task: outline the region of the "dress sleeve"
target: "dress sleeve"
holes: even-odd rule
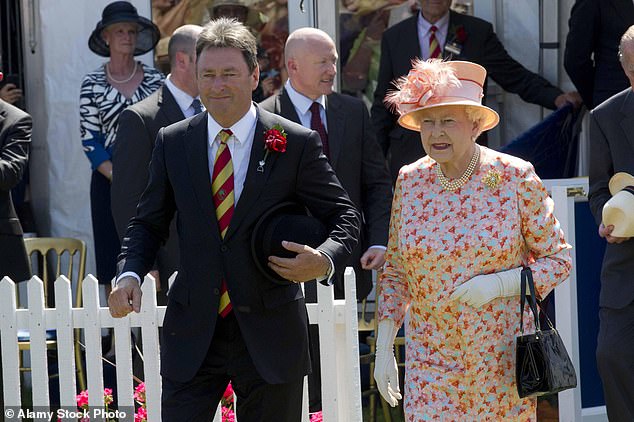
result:
[[[404,176],[401,171],[397,181],[392,206],[385,268],[380,277],[379,281],[378,310],[379,320],[388,319],[393,319],[397,327],[402,324],[411,300],[408,286],[408,282],[405,269],[405,263],[400,248],[402,243],[399,239],[402,230],[401,209],[402,209]]]
[[[80,94],[80,132],[83,149],[91,164],[92,169],[95,170],[101,163],[111,159],[110,155],[104,147],[106,135],[103,131],[103,127],[99,113],[99,109],[94,90],[95,82],[87,76],[82,82]]]
[[[523,172],[518,188],[518,196],[522,235],[524,239],[527,251],[527,264],[531,267],[538,295],[543,298],[557,285],[564,281],[569,275],[572,265],[570,253],[571,246],[565,241],[563,232],[558,221],[554,215],[554,203],[542,182],[530,164]]]

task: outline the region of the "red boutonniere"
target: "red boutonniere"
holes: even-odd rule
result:
[[[453,55],[459,56],[461,52],[463,45],[467,39],[467,34],[465,30],[463,25],[459,25],[451,28],[450,33],[452,36],[449,42],[447,42],[444,49]]]
[[[287,135],[281,125],[275,124],[272,128],[268,130],[264,133],[265,153],[263,159],[258,162],[257,172],[264,172],[264,165],[266,164],[266,160],[270,152],[275,152],[282,153],[286,151],[287,139]]]

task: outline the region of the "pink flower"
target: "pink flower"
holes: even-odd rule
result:
[[[322,411],[318,411],[309,415],[310,417],[310,422],[323,422],[323,416]]]
[[[76,396],[77,406],[84,409],[88,408],[88,392],[89,391],[85,390],[80,393],[80,394]]]
[[[135,387],[134,396],[135,400],[139,403],[141,404],[145,403],[146,398],[145,391],[145,384],[142,382]]]
[[[104,403],[106,406],[112,403],[113,403],[112,389],[110,388],[104,388]]]
[[[234,394],[233,390],[232,385],[233,384],[229,383],[223,395],[223,399],[226,399],[233,400],[233,396]]]
[[[140,407],[135,414],[134,421],[135,422],[146,422],[147,420],[147,411],[144,407]]]
[[[233,410],[229,408],[223,407],[222,408],[222,422],[234,422],[235,420],[235,414]]]

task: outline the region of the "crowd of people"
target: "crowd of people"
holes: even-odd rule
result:
[[[514,340],[519,335],[518,312],[521,269],[531,267],[540,300],[568,277],[572,267],[571,249],[553,212],[554,203],[530,162],[487,148],[486,133],[500,122],[497,112],[483,104],[487,76],[524,100],[551,109],[585,104],[590,110],[590,207],[607,248],[603,262],[597,359],[610,421],[634,421],[634,299],[632,234],[614,226],[634,219],[634,211],[626,208],[619,223],[603,222],[605,205],[618,191],[634,192],[634,125],[634,3],[616,12],[597,0],[577,0],[571,12],[564,64],[579,92],[564,92],[508,55],[489,22],[450,10],[451,0],[418,0],[412,16],[388,28],[389,9],[405,2],[386,1],[366,14],[361,32],[351,31],[342,64],[344,91],[355,94],[376,82],[371,110],[360,97],[332,91],[341,55],[332,37],[317,28],[301,28],[289,33],[284,8],[276,8],[266,23],[255,19],[252,7],[260,11],[282,2],[152,1],[153,21],[144,17],[126,0],[108,4],[88,41],[89,49],[107,60],[79,81],[81,143],[92,168],[90,191],[97,278],[105,287],[111,314],[117,318],[140,311],[142,278],[150,272],[157,282],[159,304],[167,304],[161,342],[163,421],[208,420],[230,381],[238,398],[238,420],[300,421],[304,375],[309,374],[310,411],[322,408],[318,332],[308,327],[305,303],[316,301],[316,282],[333,287],[337,299],[343,297],[343,269],[355,268],[358,300],[364,300],[373,289],[372,271],[377,271],[378,324],[374,375],[380,395],[393,407],[402,399],[407,421],[431,420],[442,414],[448,420],[536,420],[536,398],[519,398],[515,386]],[[8,191],[22,179],[28,161],[31,117],[11,104],[23,95],[18,87],[9,83],[0,88],[0,268],[18,282],[30,275],[19,222]],[[405,381],[401,385],[393,347],[398,329],[406,323]],[[166,74],[134,58],[151,51]],[[280,243],[261,265],[260,256],[265,241]],[[343,2],[346,10],[365,10],[366,2]],[[307,229],[299,231],[293,223],[299,214]],[[167,296],[167,281],[174,271],[179,271]],[[627,181],[615,191],[615,174]],[[621,26],[610,25],[612,12]]]

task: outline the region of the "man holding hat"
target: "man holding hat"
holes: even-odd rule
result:
[[[252,103],[251,96],[259,80],[255,39],[247,27],[234,20],[222,18],[212,21],[204,27],[196,46],[198,87],[206,112],[159,130],[150,166],[149,183],[141,197],[137,211],[126,232],[120,257],[118,282],[109,298],[110,312],[115,318],[140,311],[141,295],[139,280],[152,266],[156,251],[167,236],[171,219],[176,212],[180,252],[179,274],[170,289],[161,345],[162,420],[173,422],[209,419],[230,381],[237,396],[237,419],[243,421],[301,421],[303,378],[310,372],[307,315],[300,283],[315,279],[330,282],[332,274],[343,269],[357,241],[359,230],[359,214],[338,181],[322,152],[318,134],[264,110]],[[274,281],[260,270],[252,254],[252,240],[254,229],[269,210],[287,202],[295,202],[304,207],[326,227],[327,238],[313,248],[302,242],[291,242],[297,233],[287,233],[281,245],[294,257],[268,256],[268,265],[281,279]]]
[[[619,56],[622,67],[632,86],[606,100],[591,112],[590,135],[589,204],[599,228],[598,234],[607,241],[601,274],[600,311],[600,325],[596,352],[598,368],[602,380],[609,421],[634,421],[634,366],[631,361],[634,354],[634,243],[631,238],[634,234],[628,230],[628,222],[634,218],[634,207],[621,206],[631,202],[629,196],[634,189],[634,128],[634,25],[622,35],[619,47]],[[620,207],[621,215],[617,215]]]

